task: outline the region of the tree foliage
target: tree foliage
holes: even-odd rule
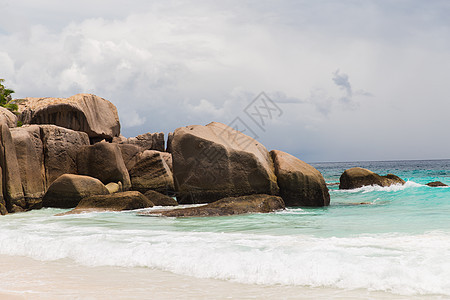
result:
[[[13,102],[12,97],[11,95],[15,92],[11,89],[6,88],[3,84],[4,80],[5,79],[0,79],[0,106],[6,108],[12,112],[16,112],[18,109],[18,105],[14,103]]]

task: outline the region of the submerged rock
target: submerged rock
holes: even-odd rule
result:
[[[270,195],[257,194],[238,197],[228,197],[206,205],[197,207],[193,207],[182,209],[176,209],[168,211],[159,212],[162,216],[173,217],[190,217],[213,216],[223,216],[252,213],[267,213],[279,210],[284,209],[285,205],[281,197]]]
[[[68,98],[26,98],[19,103],[19,110],[21,113],[20,120],[25,124],[51,124],[70,129],[87,133],[90,139],[94,142],[104,139],[111,141],[113,137],[119,136],[120,132],[120,126],[119,119],[116,107],[109,101],[91,94],[78,94]]]
[[[287,206],[316,206],[314,207],[327,206],[330,204],[330,196],[324,179],[321,173],[312,166],[289,154],[278,150],[272,150],[271,153],[274,163],[277,180],[280,190],[280,194]]]
[[[255,194],[278,194],[279,190],[272,160],[266,148],[254,139],[234,129],[221,123],[214,122],[204,126],[196,125],[179,128],[175,130],[171,143],[171,147],[173,163],[173,171],[178,203],[209,203],[225,197]]]
[[[83,198],[93,195],[109,195],[109,192],[101,181],[95,178],[87,176],[70,174],[64,174],[52,183],[43,198],[42,203],[43,207],[68,208],[76,207]]]
[[[433,182],[428,183],[425,185],[432,187],[445,187],[449,186],[439,181],[435,181]]]
[[[129,191],[106,195],[96,195],[84,198],[78,204],[75,209],[65,214],[74,214],[86,212],[99,211],[118,211],[139,209],[144,208],[153,207],[154,205],[150,200],[141,193],[136,191]]]
[[[178,206],[178,202],[174,199],[173,198],[168,196],[152,190],[148,190],[144,195],[145,196],[156,206]]]
[[[405,181],[393,174],[388,174],[384,176],[381,176],[367,169],[356,167],[344,171],[340,178],[340,182],[339,189],[350,189],[359,188],[363,186],[377,185],[385,187],[397,184],[405,185]]]

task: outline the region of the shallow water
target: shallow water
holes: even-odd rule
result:
[[[340,192],[337,186],[330,186],[331,206],[324,208],[291,208],[277,213],[207,218],[167,218],[138,216],[137,211],[114,213],[93,213],[77,215],[54,216],[66,210],[45,209],[0,217],[0,253],[5,264],[2,269],[8,269],[8,258],[16,263],[24,259],[23,269],[15,269],[18,282],[15,288],[4,279],[0,281],[0,291],[19,292],[25,287],[19,283],[38,270],[26,266],[45,263],[52,270],[75,270],[87,278],[97,273],[121,273],[130,283],[142,280],[143,272],[150,278],[167,278],[160,285],[178,295],[180,282],[190,282],[194,291],[201,284],[223,289],[236,288],[249,297],[260,287],[276,294],[286,291],[285,298],[296,295],[300,292],[324,298],[357,297],[381,298],[386,297],[450,297],[450,188],[431,188],[423,184],[437,180],[450,184],[450,160],[439,161],[364,162],[350,163],[326,163],[314,164],[323,174],[328,183],[338,182],[340,174],[349,167],[362,166],[382,174],[393,173],[408,181],[405,186],[369,187]],[[57,279],[51,276],[42,279],[41,283],[30,290],[28,295],[34,295]],[[214,291],[206,289],[203,296],[200,291],[191,297],[206,297]],[[76,290],[68,289],[67,295],[78,295]],[[139,285],[139,292],[146,293],[146,288]],[[96,285],[91,288],[97,291],[100,286]],[[244,298],[236,294],[229,297]]]

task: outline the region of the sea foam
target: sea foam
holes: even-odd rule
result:
[[[338,190],[338,192],[351,193],[360,193],[381,192],[393,192],[400,191],[411,188],[423,187],[426,186],[412,181],[406,181],[403,185],[399,184],[395,184],[390,186],[385,187],[377,185],[364,186],[359,188],[352,189],[346,190]]]
[[[378,234],[339,238],[321,238],[308,235],[297,235],[281,236],[260,234],[171,231],[148,228],[125,229],[107,225],[107,217],[120,221],[121,214],[103,214],[101,218],[94,214],[69,218],[49,217],[38,222],[22,218],[5,223],[0,233],[0,254],[26,256],[39,260],[69,259],[86,266],[148,267],[200,278],[212,278],[252,284],[277,285],[275,284],[352,289],[363,289],[391,292],[404,295],[442,294],[450,296],[450,233],[435,231],[417,235],[405,234]],[[142,221],[146,218],[133,217]],[[124,215],[128,221],[130,216]]]

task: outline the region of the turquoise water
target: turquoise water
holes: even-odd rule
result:
[[[341,192],[336,185],[330,185],[331,205],[325,208],[291,208],[277,213],[207,218],[167,218],[138,216],[136,211],[115,213],[92,213],[59,217],[54,215],[66,210],[45,209],[0,217],[0,254],[25,256],[44,261],[64,259],[86,266],[117,266],[129,268],[144,267],[200,278],[211,278],[250,284],[278,285],[383,291],[403,295],[433,295],[450,296],[450,188],[431,188],[423,184],[438,180],[450,185],[450,160],[428,161],[359,162],[349,163],[323,163],[313,164],[325,177],[328,184],[336,183],[344,170],[356,166],[368,168],[380,174],[393,173],[408,181],[404,186],[380,187],[366,187]]]

